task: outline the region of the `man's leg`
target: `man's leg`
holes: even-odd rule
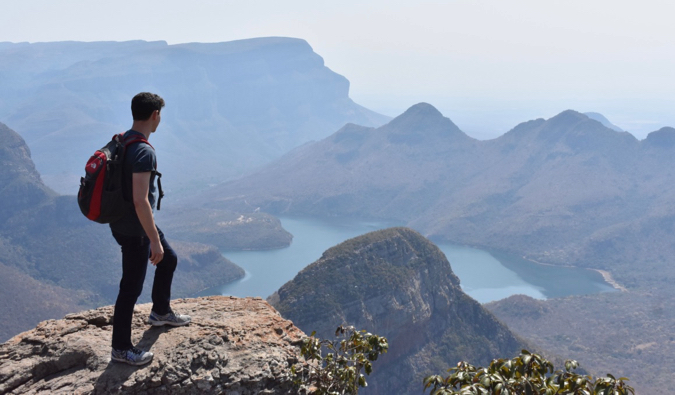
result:
[[[153,306],[152,311],[160,315],[168,314],[171,310],[170,304],[171,294],[171,290],[173,275],[177,265],[177,255],[166,240],[162,231],[158,229],[161,243],[164,250],[164,256],[161,262],[157,264],[153,283],[152,296]]]
[[[164,256],[162,261],[157,264],[154,278],[152,295],[153,303],[153,308],[148,321],[151,325],[156,326],[168,325],[173,326],[181,326],[189,324],[192,321],[190,316],[176,313],[172,311],[170,304],[173,274],[177,265],[177,255],[167,242],[162,231],[157,228],[164,251]]]
[[[120,350],[126,350],[133,347],[131,340],[131,325],[135,303],[141,294],[146,273],[150,251],[148,237],[131,237],[113,233],[116,240],[121,247],[122,252],[123,274],[120,283],[119,293],[116,301],[113,322],[112,348]]]

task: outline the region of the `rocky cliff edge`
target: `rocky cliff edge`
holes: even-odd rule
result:
[[[300,343],[305,334],[290,321],[283,319],[275,309],[259,298],[211,297],[177,300],[171,303],[176,311],[192,315],[193,321],[189,326],[173,328],[148,326],[145,321],[151,310],[151,304],[136,305],[132,327],[132,338],[139,348],[149,349],[155,354],[152,363],[140,368],[110,361],[110,351],[113,305],[66,316],[64,319],[43,321],[35,329],[19,334],[0,346],[0,394],[75,393],[113,394],[119,393],[168,394],[225,393],[233,395],[256,394],[280,394],[293,392],[286,368],[298,359]]]

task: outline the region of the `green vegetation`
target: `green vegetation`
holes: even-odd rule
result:
[[[635,395],[634,389],[626,383],[627,377],[616,378],[610,374],[605,377],[594,377],[574,372],[580,367],[576,360],[565,360],[564,370],[556,370],[553,364],[539,355],[522,349],[520,356],[510,359],[495,359],[486,367],[476,367],[464,361],[459,362],[456,366],[448,370],[449,376],[433,375],[424,378],[424,393],[429,388],[431,395]],[[350,326],[340,325],[335,332],[337,340],[323,340],[316,337],[314,332],[304,340],[301,352],[305,360],[291,366],[291,372],[299,393],[308,393],[318,395],[357,395],[360,388],[367,386],[366,377],[361,373],[362,369],[369,376],[373,370],[373,363],[382,354],[387,352],[389,347],[387,339]]]
[[[431,388],[431,395],[462,395],[466,394],[497,395],[518,395],[522,394],[543,395],[622,395],[635,394],[634,389],[626,384],[627,378],[616,378],[609,373],[607,377],[593,379],[593,377],[572,372],[578,367],[577,361],[571,360],[566,361],[564,371],[555,371],[552,363],[536,354],[532,354],[526,350],[522,350],[520,356],[507,360],[503,359],[493,360],[487,368],[477,367],[463,361],[458,363],[456,367],[449,369],[450,375],[445,378],[439,375],[428,376],[424,380],[424,390]]]
[[[358,331],[352,326],[345,327],[341,325],[337,329],[335,334],[338,339],[333,341],[318,339],[314,333],[303,341],[302,354],[306,362],[297,364],[291,367],[291,371],[295,379],[294,383],[298,386],[299,391],[318,395],[357,394],[360,387],[367,387],[365,376],[361,373],[362,369],[368,376],[372,371],[372,362],[377,360],[380,354],[388,352],[388,339],[363,331]]]

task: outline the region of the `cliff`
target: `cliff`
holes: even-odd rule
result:
[[[282,318],[269,304],[258,298],[213,297],[177,300],[172,303],[175,310],[192,315],[193,321],[189,326],[173,328],[148,326],[144,321],[150,312],[151,304],[137,305],[132,326],[133,338],[141,348],[150,349],[155,355],[151,364],[140,368],[110,361],[111,322],[113,307],[109,306],[66,316],[64,319],[44,321],[34,329],[20,334],[0,346],[0,394],[69,394],[76,393],[117,394],[121,393],[170,394],[226,393],[234,395],[257,394],[285,394],[293,391],[286,371],[289,364],[297,360],[301,340],[305,335],[289,321]]]
[[[31,152],[24,139],[17,133],[0,122],[0,170],[0,199],[3,203],[0,207],[0,224],[14,216],[17,212],[40,204],[55,196],[54,192],[43,184],[40,175],[36,170],[31,157]]]
[[[390,228],[354,238],[326,251],[321,258],[307,267],[269,298],[270,303],[307,334],[315,330],[320,338],[333,338],[336,326],[343,323],[386,337],[390,346],[389,351],[376,363],[365,394],[420,394],[423,376],[443,372],[461,359],[476,364],[485,364],[494,358],[513,355],[526,346],[490,313],[464,293],[444,254],[433,244],[415,231],[405,228]]]

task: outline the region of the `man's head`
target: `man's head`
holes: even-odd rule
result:
[[[155,111],[159,113],[165,104],[164,100],[159,95],[147,92],[142,92],[133,97],[131,104],[132,115],[134,121],[146,121],[152,116]]]

